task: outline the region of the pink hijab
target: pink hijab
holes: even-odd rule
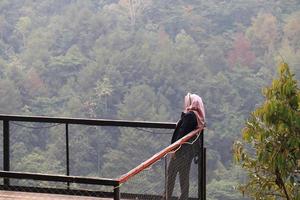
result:
[[[197,124],[198,124],[197,128],[204,128],[205,124],[205,112],[204,105],[202,99],[198,95],[194,94],[192,94],[188,93],[185,97],[184,104],[184,113],[186,113],[190,111],[192,111],[195,113],[197,120]]]

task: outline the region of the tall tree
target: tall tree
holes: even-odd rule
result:
[[[228,61],[231,66],[236,66],[234,65],[240,64],[246,66],[252,66],[256,58],[254,53],[251,49],[251,44],[247,38],[242,33],[238,33],[236,37],[233,44],[233,48],[228,54]]]
[[[286,23],[284,27],[284,34],[285,38],[295,51],[300,50],[300,12],[296,12],[296,13],[291,14],[288,18]]]
[[[300,195],[297,184],[295,180],[295,171],[297,168],[297,162],[300,158],[300,96],[300,91],[295,80],[286,63],[282,63],[279,68],[280,74],[279,79],[275,79],[270,87],[264,89],[265,102],[251,114],[243,130],[243,142],[236,141],[234,145],[234,155],[235,159],[248,173],[248,180],[246,184],[238,187],[243,193],[257,199],[274,199],[283,198],[288,200],[295,199],[299,199]]]
[[[270,51],[273,51],[277,40],[279,35],[278,28],[278,23],[277,19],[273,14],[269,13],[261,13],[263,14],[258,14],[257,17],[252,20],[252,26],[249,27],[247,31],[247,35],[252,43],[257,53],[263,53],[263,54]]]

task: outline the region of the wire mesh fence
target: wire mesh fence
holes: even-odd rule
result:
[[[122,193],[128,193],[132,195],[127,195],[128,198],[133,199],[137,197],[134,194],[140,194],[149,195],[147,199],[151,199],[154,197],[158,196],[162,197],[164,193],[166,177],[166,169],[165,171],[166,163],[166,159],[164,158],[165,159],[161,159],[154,164],[150,167],[142,171],[136,175],[120,186],[121,192]]]
[[[66,131],[66,124],[56,123],[26,122],[19,122],[9,121],[9,171],[16,172],[20,172],[40,174],[71,175],[69,167],[70,157],[68,154],[74,153],[78,155],[72,156],[72,161],[75,165],[72,169],[74,175],[98,178],[97,174],[93,168],[86,168],[87,162],[85,158],[90,156],[87,152],[93,152],[93,150],[86,141],[94,141],[91,127],[83,126],[74,127],[73,131],[70,135],[71,140],[69,145],[66,142],[67,138]],[[3,179],[0,180],[1,189],[13,191],[19,191],[37,193],[50,193],[99,197],[112,197],[113,190],[113,186],[106,186],[76,183],[64,181],[64,182],[52,180],[50,181],[34,180],[30,178],[16,178],[18,179],[9,178],[9,184],[4,184]],[[3,170],[3,143],[1,143],[1,170]],[[1,136],[2,142],[4,133],[3,124],[1,122]],[[85,144],[90,149],[85,149],[81,144]],[[76,165],[77,161],[83,164],[81,166]],[[74,151],[66,153],[68,149],[72,149]],[[77,143],[79,138],[82,143]],[[91,159],[91,165],[95,162]]]
[[[127,192],[121,196],[130,199],[160,199],[164,200],[173,199],[198,199],[198,188],[199,178],[198,174],[199,150],[200,149],[199,142],[199,137],[193,137],[193,138],[162,157],[149,167],[144,169],[120,186],[121,190]],[[138,194],[144,194],[142,195],[136,195]]]
[[[141,163],[156,153],[164,148],[169,145],[170,135],[166,134],[166,130],[161,130],[147,129],[147,133],[143,130],[134,128],[119,128],[119,134],[117,137],[118,143],[114,145],[107,147],[103,156],[103,164],[101,170],[101,176],[106,178],[110,177],[117,178],[123,174],[127,172]]]

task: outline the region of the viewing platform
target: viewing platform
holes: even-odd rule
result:
[[[120,171],[119,175],[110,175],[109,172],[113,170],[116,166],[124,166],[129,163],[120,157],[114,165],[109,165],[109,170],[104,176],[110,178],[105,178],[100,175],[78,176],[72,167],[74,161],[70,162],[71,158],[77,156],[74,152],[74,147],[77,141],[73,138],[77,132],[85,131],[79,128],[77,126],[95,127],[117,127],[117,129],[109,129],[103,132],[101,136],[113,134],[120,136],[129,132],[133,134],[139,132],[155,135],[157,140],[157,135],[165,135],[165,131],[160,133],[151,129],[174,129],[177,124],[166,122],[133,121],[121,120],[94,119],[35,116],[3,115],[0,114],[0,121],[2,121],[2,142],[2,166],[0,165],[0,200],[17,200],[21,199],[40,200],[65,200],[69,199],[82,200],[89,200],[152,199],[150,200],[162,199],[169,189],[168,180],[168,166],[172,153],[179,151],[189,150],[186,155],[191,155],[190,148],[183,148],[187,145],[193,145],[193,158],[195,158],[190,177],[188,180],[192,188],[190,192],[189,200],[206,200],[206,149],[204,145],[203,129],[195,129],[174,143],[167,145],[156,150],[146,156],[144,154],[140,155],[134,166],[125,166],[126,170]],[[56,133],[54,139],[60,139],[59,144],[61,145],[59,161],[61,162],[61,170],[57,172],[42,173],[38,167],[28,171],[23,170],[13,171],[16,164],[23,164],[22,157],[14,157],[14,143],[27,137],[41,135],[45,136]],[[97,130],[94,128],[86,130],[80,139],[82,140],[86,138],[93,139],[91,131]],[[144,147],[138,148],[134,149],[130,151],[141,153]],[[177,198],[180,193],[178,192],[171,197],[166,196],[167,199]],[[61,128],[51,132],[48,130],[52,128],[57,128]],[[44,160],[39,163],[30,166],[40,166]],[[14,135],[19,131],[19,136]],[[114,150],[112,145],[110,147],[112,151]],[[86,162],[82,160],[79,162]]]

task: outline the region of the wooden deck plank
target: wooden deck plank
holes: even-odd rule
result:
[[[4,191],[0,191],[0,200],[111,200],[107,198],[88,197],[82,196],[63,195],[49,194],[36,193],[22,192]]]

